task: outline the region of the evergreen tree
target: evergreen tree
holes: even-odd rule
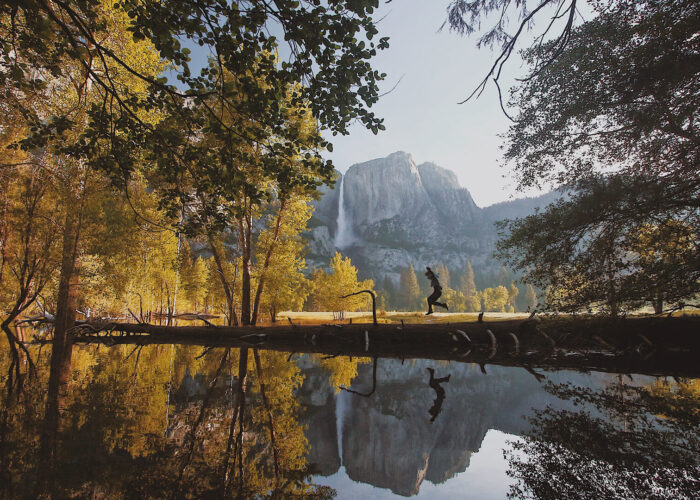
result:
[[[501,266],[498,276],[498,285],[501,286],[507,287],[510,281],[511,281],[510,276],[510,274],[505,266]]]
[[[386,302],[385,307],[390,308],[395,308],[397,299],[396,288],[391,277],[387,274],[384,279],[383,284],[383,294]]]
[[[421,295],[421,291],[413,265],[409,263],[409,267],[401,271],[400,278],[400,287],[399,294],[402,298],[402,302],[401,306],[407,310],[414,310],[420,308]]]
[[[444,263],[440,262],[436,267],[434,271],[438,276],[438,278],[442,287],[445,288],[451,287],[450,272],[448,267]]]
[[[470,261],[468,261],[467,266],[464,271],[460,278],[459,289],[463,293],[465,297],[470,297],[476,294],[477,290],[474,279],[474,273]]]
[[[516,304],[516,300],[520,292],[518,288],[513,281],[511,284],[508,290],[508,299],[510,307],[512,307],[513,311],[511,312],[515,312],[517,309]]]

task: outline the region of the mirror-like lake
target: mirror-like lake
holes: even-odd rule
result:
[[[700,487],[700,379],[679,379],[591,372],[555,371],[419,359],[403,360],[303,355],[251,349],[210,349],[182,345],[77,345],[51,377],[51,345],[30,347],[37,371],[18,388],[12,375],[11,355],[3,348],[0,366],[5,381],[0,422],[0,498],[261,498],[461,498],[483,499],[520,498],[696,498]]]

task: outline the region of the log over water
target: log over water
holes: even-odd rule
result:
[[[170,343],[216,347],[254,347],[288,352],[395,358],[420,358],[555,369],[578,369],[684,377],[700,377],[700,366],[697,362],[697,354],[700,350],[700,318],[638,318],[618,320],[582,319],[517,320],[444,324],[362,324],[292,325],[261,327],[164,326],[145,324],[114,323],[77,325],[74,331],[76,342],[117,344],[161,344]]]

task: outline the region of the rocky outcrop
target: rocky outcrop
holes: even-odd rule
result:
[[[538,199],[508,202],[483,210],[475,204],[468,190],[460,186],[455,173],[432,163],[415,164],[410,154],[400,151],[385,157],[354,165],[348,169],[343,180],[345,214],[355,239],[341,251],[352,258],[362,277],[372,277],[378,280],[387,274],[394,276],[410,263],[419,268],[441,261],[453,269],[463,268],[468,260],[484,269],[501,267],[491,258],[497,235],[493,222],[505,213],[509,217],[527,215],[538,205]],[[334,242],[337,227],[339,193],[342,176],[339,172],[334,189],[324,188],[320,200],[314,202],[315,212],[306,236],[309,247],[308,263],[312,266],[325,266],[336,249]]]

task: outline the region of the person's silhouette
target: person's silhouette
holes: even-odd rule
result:
[[[442,294],[442,288],[439,282],[437,277],[430,268],[431,267],[426,267],[425,275],[430,281],[431,285],[433,288],[433,293],[427,298],[428,306],[428,311],[425,315],[429,315],[433,313],[433,304],[444,308],[448,311],[448,307],[446,303],[437,302],[437,300]]]
[[[428,384],[436,393],[436,398],[432,407],[427,411],[431,416],[431,423],[434,421],[441,411],[442,405],[445,398],[445,389],[439,384],[449,382],[451,373],[444,377],[438,378],[434,378],[434,368],[427,367],[430,376]]]

